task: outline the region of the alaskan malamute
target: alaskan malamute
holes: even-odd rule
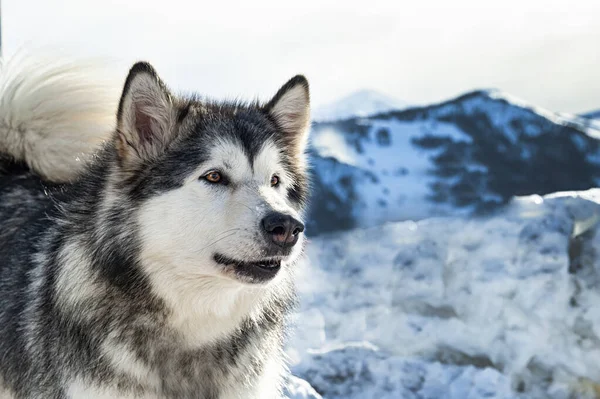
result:
[[[301,75],[290,79],[268,103],[215,102],[172,94],[149,63],[136,63],[128,74],[117,109],[103,108],[94,91],[79,80],[68,64],[0,72],[0,335],[0,398],[279,398],[286,367],[282,353],[286,315],[294,304],[293,267],[303,248],[302,212],[307,198],[306,149],[309,124],[309,93],[307,80]],[[107,122],[105,116],[116,111],[115,129],[94,152]]]

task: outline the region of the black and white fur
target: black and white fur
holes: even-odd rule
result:
[[[289,80],[267,104],[218,103],[176,96],[168,90],[148,63],[138,63],[132,68],[126,80],[117,113],[115,132],[109,136],[99,133],[106,125],[93,125],[93,117],[82,121],[70,80],[60,81],[62,65],[57,67],[57,80],[29,82],[20,98],[50,100],[39,87],[52,83],[53,109],[31,107],[14,94],[0,93],[0,115],[11,115],[13,125],[0,124],[0,398],[280,398],[285,366],[282,350],[286,316],[294,303],[293,267],[302,250],[303,233],[294,229],[295,240],[284,247],[274,244],[274,235],[264,230],[264,219],[274,214],[299,223],[308,194],[305,153],[309,123],[309,95],[307,79],[299,75]],[[61,134],[52,115],[59,115],[68,132],[80,129],[84,143],[86,133],[104,142],[86,161],[73,165],[71,149],[60,151]],[[55,149],[51,156],[22,145],[42,138]],[[87,99],[101,121],[110,106],[97,108],[95,99]],[[223,178],[218,184],[206,180],[210,171],[218,171]],[[76,92],[82,101],[94,92]],[[67,99],[62,103],[60,84]]]

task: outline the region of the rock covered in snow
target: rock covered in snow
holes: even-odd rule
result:
[[[322,399],[322,396],[314,390],[314,388],[306,381],[292,375],[288,377],[287,382],[285,388],[284,397],[287,399]]]
[[[387,354],[370,343],[350,343],[330,349],[310,352],[310,360],[296,370],[310,380],[315,388],[327,399],[362,398],[395,399],[445,398],[457,399],[501,398],[505,399],[518,397],[512,392],[509,378],[493,368],[479,368],[472,365],[451,365],[428,361],[417,358],[409,358]]]
[[[598,227],[600,218],[599,189],[587,192],[525,197],[514,201],[502,212],[483,218],[443,218],[397,223],[312,239],[308,246],[306,265],[299,271],[300,309],[295,320],[296,328],[288,350],[293,372],[306,380],[325,398],[561,398],[593,398],[600,393],[600,237]]]

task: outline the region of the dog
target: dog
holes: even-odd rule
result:
[[[149,63],[137,62],[129,71],[119,101],[92,97],[102,91],[85,82],[85,74],[66,63],[0,71],[0,398],[279,398],[287,371],[283,351],[287,317],[295,305],[294,270],[304,246],[303,215],[309,192],[306,153],[310,120],[309,86],[305,76],[294,76],[267,103],[220,102],[175,94],[166,86]]]

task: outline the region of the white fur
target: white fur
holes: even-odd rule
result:
[[[247,375],[245,380],[239,381],[243,384],[236,383],[235,386],[226,387],[220,394],[219,399],[278,399],[282,398],[280,390],[284,373],[286,369],[284,364],[280,360],[281,356],[273,356],[273,354],[263,354],[265,364],[261,375]],[[249,358],[250,354],[246,354],[247,358],[239,360],[246,361],[253,361]]]
[[[287,202],[284,189],[271,187],[270,180],[273,174],[282,175],[282,185],[288,179],[280,165],[280,155],[274,144],[266,144],[256,158],[254,172],[241,147],[235,143],[224,141],[216,144],[208,162],[200,166],[182,187],[151,199],[142,206],[139,213],[139,225],[142,237],[142,263],[158,296],[164,299],[172,310],[172,326],[183,334],[191,346],[199,346],[232,332],[243,318],[251,314],[254,309],[290,277],[287,265],[299,255],[301,243],[297,244],[297,249],[284,263],[278,275],[266,285],[246,284],[235,276],[225,273],[222,266],[214,262],[213,255],[217,253],[242,261],[259,260],[264,239],[260,231],[260,221],[269,211],[276,210],[299,217]],[[230,186],[212,186],[197,178],[214,169],[220,169],[231,181]]]
[[[279,389],[282,385],[283,373],[285,372],[286,368],[281,356],[273,356],[269,358],[264,366],[263,372],[258,381],[254,389],[255,393],[253,397],[257,398],[276,398],[278,399],[282,397]],[[246,395],[251,397],[253,395]],[[242,399],[243,397],[238,398]]]
[[[160,376],[156,371],[151,369],[137,357],[135,353],[116,339],[110,337],[105,340],[101,346],[102,355],[113,366],[116,371],[123,373],[141,385],[151,389],[157,392],[160,390],[161,382]]]
[[[265,142],[261,150],[256,156],[253,163],[254,173],[258,176],[269,176],[269,180],[271,175],[275,174],[279,177],[280,183],[280,190],[285,190],[285,189],[293,186],[295,182],[293,176],[286,171],[281,164],[280,151],[272,142]],[[269,191],[272,195],[271,197],[273,201],[280,202],[283,198],[280,196],[272,196],[278,191]],[[289,208],[288,204],[285,204],[284,208]],[[268,187],[266,184],[264,187]]]
[[[120,86],[106,77],[112,75],[91,61],[69,62],[51,57],[17,55],[9,60],[2,60],[0,68],[0,151],[7,152],[17,160],[24,161],[37,173],[46,179],[57,182],[71,181],[82,169],[85,163],[94,151],[113,132],[119,90]]]
[[[60,305],[69,310],[75,313],[80,317],[91,316],[93,312],[77,312],[87,303],[102,295],[106,289],[93,274],[90,261],[79,244],[75,236],[70,242],[66,243],[60,252],[59,257],[62,265],[58,270],[56,285],[57,291],[61,293],[57,298]]]
[[[14,394],[11,391],[4,387],[2,382],[0,379],[0,399],[12,399],[14,398]]]

